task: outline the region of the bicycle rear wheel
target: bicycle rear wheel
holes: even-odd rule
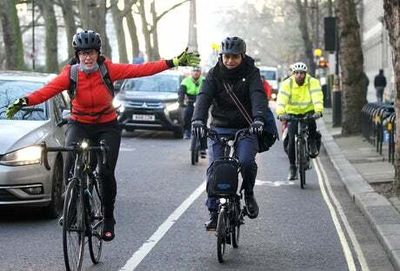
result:
[[[191,140],[191,164],[194,165],[199,162],[199,146],[200,148],[197,137],[193,136]]]
[[[85,233],[83,195],[77,184],[77,180],[71,180],[68,185],[66,191],[63,212],[63,248],[66,270],[80,270],[82,266],[85,240]]]
[[[305,156],[306,152],[305,147],[306,149],[306,144],[300,140],[299,139],[298,151],[299,149],[298,156],[298,162],[299,166],[298,166],[300,181],[300,185],[301,189],[304,189],[306,182],[306,177],[305,173],[306,169],[306,158]]]
[[[93,183],[89,184],[89,190],[91,193],[91,199],[90,203],[91,209],[91,213],[89,214],[90,228],[91,232],[89,236],[89,240],[88,240],[90,256],[93,263],[96,264],[100,261],[102,251],[103,241],[102,237],[103,227],[103,223],[104,223],[103,219],[102,202],[100,190],[98,182],[94,181]]]
[[[227,212],[226,208],[221,208],[220,212],[218,216],[217,229],[216,228],[217,234],[217,250],[218,260],[221,264],[224,260],[224,257],[226,244],[227,232]]]

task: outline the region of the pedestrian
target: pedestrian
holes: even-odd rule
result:
[[[113,63],[101,54],[101,38],[99,34],[91,30],[85,30],[74,35],[72,43],[76,55],[70,62],[76,65],[67,64],[60,74],[43,87],[34,91],[25,97],[21,97],[8,107],[6,113],[7,118],[11,119],[22,107],[39,104],[65,90],[71,90],[71,86],[75,85],[75,91],[71,96],[71,115],[67,125],[65,146],[72,146],[84,139],[89,139],[92,144],[99,144],[100,141],[105,140],[108,147],[107,164],[99,163],[100,170],[99,175],[102,188],[103,207],[104,215],[103,240],[110,241],[115,237],[114,228],[115,223],[114,214],[114,206],[117,190],[115,175],[115,171],[121,140],[121,129],[117,121],[117,113],[112,104],[114,94],[106,81],[111,81],[111,86],[114,81],[129,78],[152,75],[177,66],[198,65],[200,61],[199,55],[185,51],[178,56],[170,60],[160,60],[143,64],[121,64]],[[67,182],[70,177],[70,171],[74,162],[73,153],[68,153],[64,164],[64,181]],[[70,79],[73,69],[77,74],[77,80],[74,85]],[[107,71],[108,80],[104,80],[102,71],[104,67]]]
[[[383,101],[383,96],[384,90],[387,84],[386,78],[384,75],[384,71],[383,69],[379,69],[379,71],[378,75],[375,76],[374,81],[374,85],[376,92],[377,101],[378,103],[382,103]]]
[[[363,70],[362,74],[362,78],[361,82],[362,86],[362,92],[364,96],[366,103],[368,102],[367,96],[368,93],[369,79],[366,73]]]
[[[195,101],[197,96],[199,92],[204,79],[206,79],[201,74],[201,67],[194,67],[191,72],[191,75],[187,77],[182,80],[178,94],[179,94],[178,102],[183,111],[184,115],[183,119],[184,123],[183,127],[184,129],[184,139],[190,139],[191,133],[191,121],[193,114]]]
[[[239,129],[250,128],[250,135],[241,139],[237,144],[236,149],[241,169],[246,206],[249,218],[253,219],[258,216],[259,209],[253,192],[257,173],[257,166],[255,157],[259,149],[257,135],[263,134],[268,103],[262,84],[259,70],[254,63],[254,59],[246,54],[246,44],[244,40],[238,37],[228,37],[221,42],[221,51],[215,66],[209,71],[197,98],[192,123],[192,132],[199,137],[204,136],[204,128],[207,123],[210,108],[211,121],[210,126],[221,136],[233,136]],[[206,230],[211,231],[216,229],[218,213],[218,198],[208,196],[206,205],[210,213],[210,218],[205,224]],[[208,145],[210,164],[207,174],[211,172],[212,162],[223,156],[223,146],[217,141],[209,139]]]

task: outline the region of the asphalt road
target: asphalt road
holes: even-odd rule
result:
[[[204,204],[205,194],[203,185],[207,161],[202,159],[197,166],[190,166],[189,141],[175,139],[168,133],[134,132],[124,134],[117,170],[118,190],[116,209],[116,238],[111,242],[105,244],[101,263],[94,266],[90,261],[88,250],[86,250],[83,270],[270,270],[393,270],[391,265],[367,222],[351,201],[323,151],[311,170],[307,172],[307,187],[303,191],[297,182],[286,182],[288,163],[279,141],[269,152],[257,156],[259,168],[255,191],[260,208],[259,218],[252,220],[247,218],[241,230],[239,249],[228,248],[225,264],[218,264],[215,235],[204,230],[204,222],[209,216]],[[0,270],[64,270],[61,230],[56,221],[41,218],[37,210],[22,208],[1,208],[0,213]]]

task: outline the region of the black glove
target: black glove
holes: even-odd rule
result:
[[[255,120],[250,126],[250,130],[249,128],[250,133],[258,135],[262,135],[262,134],[264,127],[264,122],[260,120]]]
[[[322,117],[322,112],[315,112],[312,117],[314,118],[312,119],[317,119]]]
[[[24,106],[27,106],[28,101],[27,98],[23,97],[25,98],[20,98],[16,100],[10,105],[8,107],[6,111],[6,115],[7,119],[12,119],[15,114]]]
[[[203,121],[199,120],[196,120],[192,122],[192,135],[198,138],[204,138],[205,136],[205,125]]]

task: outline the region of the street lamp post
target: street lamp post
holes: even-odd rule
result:
[[[36,1],[32,0],[32,51],[31,55],[32,61],[32,69],[35,70],[35,25],[34,10],[35,2]]]

